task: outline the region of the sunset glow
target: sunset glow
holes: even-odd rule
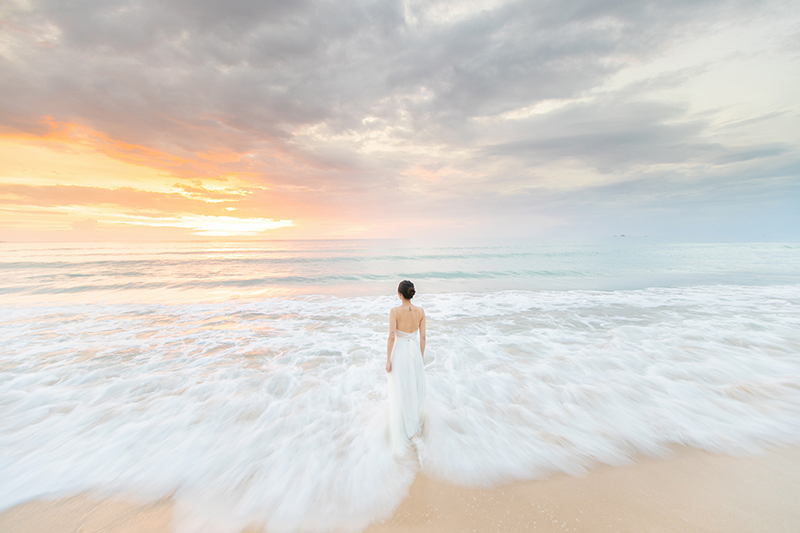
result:
[[[55,235],[67,233],[64,238],[91,238],[136,237],[136,229],[159,228],[178,231],[167,235],[174,237],[184,231],[187,236],[220,237],[242,237],[258,235],[266,231],[293,226],[292,221],[252,216],[254,208],[246,202],[253,193],[269,190],[267,186],[249,181],[247,173],[224,169],[220,165],[240,162],[243,155],[228,153],[199,153],[192,157],[182,158],[143,147],[114,141],[90,129],[73,124],[62,124],[45,119],[46,132],[41,135],[7,134],[0,137],[0,200],[4,230],[12,234],[14,230],[33,235],[49,233]],[[241,218],[231,214],[241,210],[245,213]]]
[[[187,216],[171,218],[156,218],[138,217],[138,221],[133,219],[136,217],[128,217],[118,222],[153,227],[170,227],[191,229],[194,235],[228,237],[256,235],[265,231],[291,226],[291,221],[256,218],[240,218],[224,216]]]

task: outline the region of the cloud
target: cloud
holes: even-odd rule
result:
[[[506,2],[485,10],[478,9],[453,21],[436,19],[436,5],[393,2],[266,2],[251,0],[226,3],[169,1],[81,1],[81,9],[58,2],[39,1],[10,10],[9,16],[22,30],[15,33],[15,60],[4,67],[14,80],[4,92],[15,104],[6,108],[3,119],[18,123],[34,122],[43,113],[62,119],[74,119],[120,138],[150,146],[159,141],[187,149],[203,145],[250,146],[264,142],[282,146],[299,126],[324,123],[336,131],[366,129],[360,120],[372,111],[385,120],[410,113],[417,135],[458,128],[469,117],[502,112],[549,98],[568,98],[597,86],[613,72],[658,50],[686,21],[708,9],[701,3],[588,2],[567,6],[559,2]]]
[[[709,121],[701,117],[692,116],[680,106],[633,99],[620,99],[616,97],[610,100],[601,98],[589,103],[573,105],[540,117],[533,117],[517,130],[516,140],[485,146],[479,155],[493,158],[512,157],[533,163],[570,158],[579,160],[587,166],[605,173],[613,172],[622,173],[637,165],[689,164],[699,162],[722,165],[747,160],[777,156],[789,152],[792,148],[785,143],[777,142],[762,145],[734,146],[721,144],[708,134]]]
[[[100,187],[91,187],[72,185],[55,185],[35,186],[19,184],[0,184],[0,203],[6,204],[45,207],[84,206],[109,206],[126,208],[131,210],[161,214],[180,212],[201,213],[218,211],[219,207],[201,200],[193,199],[177,193],[159,193],[128,188],[107,189]]]
[[[72,223],[72,227],[74,231],[79,232],[93,232],[97,229],[98,221],[94,219],[86,219],[82,221],[76,221]]]
[[[142,162],[176,177],[206,179],[235,175],[254,185],[248,198],[180,182],[170,194],[153,194],[124,189],[4,189],[32,205],[61,205],[55,200],[117,206],[163,214],[187,212],[216,217],[233,202],[245,217],[297,219],[288,212],[264,214],[263,209],[305,209],[346,221],[393,220],[387,205],[433,221],[484,218],[502,222],[511,213],[537,215],[537,198],[563,198],[561,215],[548,214],[554,221],[576,216],[569,203],[580,205],[586,193],[603,205],[622,191],[634,207],[648,205],[650,191],[664,183],[715,202],[705,183],[724,181],[734,189],[760,182],[752,177],[791,166],[797,159],[800,139],[786,132],[797,116],[798,98],[790,94],[747,96],[745,75],[731,82],[718,72],[759,52],[761,59],[788,65],[796,49],[792,3],[665,2],[618,0],[569,2],[380,0],[344,2],[237,0],[81,0],[80,4],[43,0],[7,3],[0,63],[0,128],[36,136],[51,135],[55,124],[75,124],[70,136],[84,135],[112,157]],[[754,34],[762,49],[739,47],[726,30],[747,39]],[[723,45],[702,40],[720,34]]]
[[[230,207],[220,208],[212,201],[210,206],[205,198],[196,199],[180,194],[169,194],[129,189],[106,189],[98,187],[64,186],[37,186],[0,184],[0,203],[10,207],[6,212],[24,212],[47,215],[51,219],[55,214],[65,215],[71,207],[79,212],[93,211],[100,213],[108,230],[109,225],[155,228],[177,228],[191,230],[191,235],[206,236],[233,236],[237,237],[258,235],[266,231],[294,226],[291,220],[249,216],[245,213],[239,216],[230,216]],[[70,223],[73,231],[84,236],[98,234],[98,219],[88,218]],[[188,190],[194,194],[208,194],[207,190],[199,187],[193,188],[183,186],[184,192]],[[47,211],[19,210],[19,207],[47,207]],[[60,213],[53,211],[54,207],[68,209]],[[216,195],[225,198],[231,195]]]

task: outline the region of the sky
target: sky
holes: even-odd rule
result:
[[[800,11],[792,1],[526,1],[89,0],[4,0],[0,5],[0,241],[346,238],[454,239],[458,238],[597,239],[621,234],[682,241],[800,240]]]

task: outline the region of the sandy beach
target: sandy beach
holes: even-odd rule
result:
[[[578,477],[559,474],[546,480],[519,482],[493,489],[474,489],[455,486],[420,475],[411,486],[409,495],[387,521],[374,523],[367,529],[367,533],[466,531],[609,531],[632,532],[654,531],[743,532],[798,532],[800,526],[800,446],[769,450],[759,456],[739,457],[718,455],[687,448],[676,448],[666,458],[643,458],[629,466],[616,467],[601,465]],[[7,533],[52,533],[69,532],[92,533],[149,533],[174,531],[172,502],[169,498],[150,504],[136,504],[117,499],[104,499],[82,494],[54,500],[37,500],[21,504],[0,514],[0,531]],[[247,533],[263,530],[251,527]]]

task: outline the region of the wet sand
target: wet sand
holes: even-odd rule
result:
[[[368,533],[493,531],[674,532],[777,532],[797,533],[800,529],[800,446],[772,450],[756,457],[731,457],[683,448],[675,449],[669,458],[642,458],[633,465],[620,467],[598,466],[579,478],[560,474],[543,481],[525,481],[491,489],[472,489],[455,486],[419,475],[412,486],[408,495],[388,521],[371,524]],[[0,532],[9,533],[149,533],[174,531],[172,499],[165,499],[149,504],[136,504],[116,499],[103,499],[84,494],[55,500],[36,500],[19,505],[0,514]],[[262,531],[258,527],[247,532]]]

